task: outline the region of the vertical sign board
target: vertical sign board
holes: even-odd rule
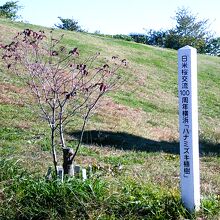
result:
[[[197,89],[197,52],[195,48],[189,46],[185,46],[178,50],[178,84],[179,106],[179,121],[180,143],[180,179],[181,195],[182,201],[184,205],[187,209],[191,211],[198,210],[200,206],[200,183],[199,160],[199,151],[198,128],[198,112]]]

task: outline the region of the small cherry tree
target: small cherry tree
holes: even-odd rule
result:
[[[78,151],[81,144],[85,127],[91,113],[96,106],[101,97],[109,91],[113,89],[120,79],[118,71],[121,66],[126,66],[126,60],[120,60],[115,56],[111,58],[112,63],[103,63],[99,66],[97,60],[100,54],[98,53],[83,60],[80,57],[78,48],[67,49],[62,43],[63,35],[57,39],[53,37],[52,30],[48,37],[47,37],[43,30],[38,32],[28,29],[18,33],[10,44],[0,46],[2,50],[2,58],[5,62],[8,68],[27,84],[41,111],[50,128],[51,149],[55,171],[57,175],[57,146],[61,146],[63,153],[63,164],[64,174],[68,174],[70,168]],[[65,139],[65,129],[68,123],[72,121],[78,114],[84,119],[81,128],[81,136],[77,145],[74,149],[67,147]]]

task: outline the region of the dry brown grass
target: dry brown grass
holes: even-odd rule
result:
[[[2,104],[6,104],[17,105],[21,107],[24,106],[24,100],[20,97],[25,96],[26,96],[27,92],[27,89],[23,88],[20,88],[14,85],[7,83],[0,82],[0,103]]]

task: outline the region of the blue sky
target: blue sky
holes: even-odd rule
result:
[[[23,18],[23,20],[35,24],[52,27],[54,24],[59,22],[58,16],[65,18],[73,18],[79,21],[79,24],[85,29],[91,32],[98,30],[102,33],[109,34],[117,34],[115,33],[127,34],[134,32],[143,33],[144,29],[155,29],[153,30],[165,29],[173,27],[175,23],[171,17],[175,17],[175,12],[178,7],[188,7],[194,14],[198,14],[198,17],[202,19],[209,19],[211,23],[210,29],[216,32],[218,37],[220,34],[220,0],[20,0],[19,4],[25,7],[20,12]],[[6,0],[0,0],[0,5],[4,4]]]

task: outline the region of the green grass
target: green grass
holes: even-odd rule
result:
[[[219,176],[220,168],[220,69],[219,57],[198,55],[199,112],[200,138],[201,143],[200,152],[202,205],[200,212],[190,215],[181,204],[179,190],[178,104],[177,89],[177,51],[165,49],[110,38],[81,33],[55,30],[54,36],[65,34],[63,43],[69,48],[78,47],[83,59],[97,52],[101,52],[101,60],[110,59],[113,54],[128,59],[128,67],[120,73],[123,77],[124,81],[117,90],[108,94],[100,104],[99,108],[88,124],[84,142],[74,163],[80,164],[86,168],[92,165],[94,176],[84,182],[80,179],[67,180],[62,184],[56,180],[49,182],[45,181],[44,176],[48,168],[52,163],[50,151],[50,135],[46,123],[38,116],[36,103],[30,98],[24,84],[6,70],[4,64],[0,61],[0,166],[1,171],[0,176],[0,219],[167,219],[220,219],[220,213],[220,180]],[[3,33],[0,37],[0,43],[9,42],[13,35],[24,28],[45,29],[48,34],[49,30],[43,27],[0,19],[0,27]],[[76,146],[77,136],[72,135],[80,128],[81,119],[77,118],[68,126],[68,146]],[[59,159],[63,157],[58,149]]]
[[[199,213],[195,214],[191,214],[181,205],[179,192],[175,189],[166,190],[162,187],[155,186],[149,182],[135,181],[130,177],[118,175],[116,179],[109,178],[107,170],[101,174],[97,172],[98,177],[94,171],[93,177],[83,182],[81,179],[76,178],[70,179],[66,179],[63,184],[58,180],[47,181],[43,178],[27,172],[21,167],[19,163],[11,160],[3,160],[0,164],[0,168],[5,172],[1,174],[1,185],[4,189],[1,196],[6,199],[1,200],[0,213],[1,219],[91,219],[99,217],[101,219],[189,219],[193,219],[199,216],[203,217],[208,215],[210,219],[215,219],[219,212],[219,198],[215,196],[210,196],[203,199],[202,207]]]
[[[176,113],[176,111],[173,112],[173,109],[167,109],[163,107],[168,107],[166,106],[158,106],[158,105],[153,103],[153,100],[146,100],[143,98],[139,98],[134,95],[134,93],[121,91],[116,93],[113,96],[113,100],[117,103],[119,103],[129,107],[138,109],[138,108],[147,113],[151,112],[168,113]]]

